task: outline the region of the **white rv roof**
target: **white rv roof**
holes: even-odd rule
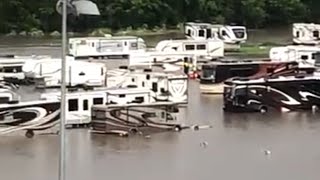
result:
[[[151,90],[147,88],[119,88],[113,87],[111,88],[97,88],[93,90],[88,91],[82,90],[68,92],[67,95],[75,96],[79,96],[92,95],[104,93],[113,94],[130,94],[143,93],[147,93],[151,92]],[[55,92],[49,92],[41,94],[41,97],[44,97],[49,96],[47,97],[54,96],[60,96],[61,92],[59,91]]]
[[[320,47],[314,46],[297,45],[296,45],[291,45],[287,46],[279,47],[274,47],[275,49],[279,48],[282,49],[280,48],[291,50],[299,50],[314,51],[320,51]]]
[[[172,40],[164,40],[159,42],[158,44],[160,43],[167,42],[182,43],[200,43],[215,42],[219,42],[223,43],[223,41],[216,39],[202,39],[204,40],[200,39],[176,39]]]
[[[307,76],[299,78],[294,76],[280,76],[276,78],[261,78],[257,79],[241,80],[233,80],[232,83],[235,84],[243,85],[248,84],[252,84],[268,82],[280,82],[293,81],[310,80],[320,80],[320,76],[318,75],[310,75],[312,76]]]
[[[97,110],[102,110],[110,108],[117,108],[121,107],[125,108],[136,107],[147,107],[160,106],[164,106],[177,105],[180,103],[172,102],[150,102],[146,103],[138,103],[122,104],[118,104],[102,105],[93,105],[93,108]]]
[[[70,37],[69,42],[77,41],[86,40],[121,40],[128,39],[126,40],[133,39],[137,39],[140,37],[134,36],[113,36],[109,37],[83,37],[71,38]]]
[[[294,23],[293,26],[320,26],[320,24],[308,23]]]

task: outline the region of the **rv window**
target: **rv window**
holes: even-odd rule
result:
[[[301,58],[303,60],[308,60],[308,56],[306,55],[302,55]]]
[[[131,47],[137,47],[137,43],[133,42],[132,44],[131,42]]]
[[[83,45],[87,44],[86,43],[86,41],[85,40],[81,40],[80,44]]]
[[[152,90],[153,92],[157,92],[158,90],[158,86],[157,82],[153,82],[152,85]]]
[[[185,49],[188,50],[194,50],[195,49],[195,45],[185,45]]]
[[[93,104],[95,105],[99,104],[103,104],[103,98],[93,98]]]
[[[227,34],[225,30],[222,30],[222,36],[226,36]]]
[[[191,30],[189,28],[187,31],[187,35],[191,36],[189,35],[191,35]]]
[[[101,75],[104,75],[104,70],[105,69],[101,68]]]
[[[206,45],[204,44],[199,44],[201,45],[197,45],[197,50],[205,50],[206,49]]]
[[[127,42],[125,40],[124,45],[127,46]]]
[[[88,104],[88,100],[83,100],[83,110],[88,110],[89,108]]]
[[[150,75],[148,73],[146,76],[147,81],[148,80],[150,80]]]
[[[300,36],[300,32],[298,31],[296,31],[296,37],[299,38]]]
[[[22,67],[20,66],[13,66],[11,67],[5,67],[3,68],[3,72],[7,73],[11,73],[14,72],[12,73],[22,72]]]
[[[124,94],[120,94],[119,97],[121,98],[125,98],[127,96]]]
[[[135,82],[135,80],[136,79],[132,78],[132,82]]]
[[[94,42],[90,45],[92,45],[93,48],[94,46]]]
[[[5,103],[9,102],[9,97],[0,97],[0,103]]]
[[[73,48],[73,44],[69,44],[69,49],[72,49]]]
[[[319,31],[317,30],[315,31],[313,31],[313,37],[318,38],[319,38]]]
[[[142,83],[142,87],[145,87],[145,82],[143,81]]]
[[[204,37],[205,35],[205,31],[203,30],[199,30],[199,37]]]
[[[316,53],[312,53],[312,58],[313,60],[316,59]]]
[[[78,111],[78,99],[69,99],[68,104],[68,111],[71,111],[69,112],[74,111]]]

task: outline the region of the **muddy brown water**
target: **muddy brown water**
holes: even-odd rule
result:
[[[187,109],[183,111],[186,121],[190,123],[212,125],[212,128],[198,131],[186,130],[179,132],[167,132],[152,135],[150,139],[137,136],[126,138],[91,134],[85,129],[67,130],[67,180],[104,180],[109,179],[122,180],[129,179],[162,180],[166,179],[193,180],[230,179],[257,180],[284,179],[297,180],[306,179],[311,180],[320,178],[319,166],[320,162],[320,144],[317,140],[320,136],[320,114],[308,112],[276,113],[267,114],[245,113],[241,114],[223,113],[222,108],[222,96],[201,95],[199,91],[198,82],[191,81],[189,91],[190,97]],[[28,140],[22,136],[8,136],[0,138],[0,169],[1,179],[20,180],[58,180],[58,172],[59,138],[55,135],[40,135]],[[16,48],[13,52],[24,54],[34,52],[41,54],[50,53],[59,57],[59,49],[50,48],[46,50],[34,48]],[[35,98],[40,92],[35,93],[33,88],[28,87],[19,91],[30,99]],[[11,48],[1,48],[0,52],[7,52]],[[266,155],[265,150],[269,150],[272,154]]]

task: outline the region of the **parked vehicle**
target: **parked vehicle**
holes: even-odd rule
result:
[[[309,23],[294,23],[292,32],[293,34],[293,41],[295,44],[304,45],[318,45],[320,42],[320,26],[319,24]]]

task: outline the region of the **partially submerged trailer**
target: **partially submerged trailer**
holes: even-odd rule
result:
[[[188,77],[179,73],[175,74],[171,73],[157,72],[153,72],[149,70],[127,70],[119,69],[118,72],[120,73],[116,73],[117,70],[113,70],[113,73],[108,75],[107,82],[108,87],[129,87],[148,88],[153,92],[151,94],[155,101],[166,101],[184,103],[188,103]]]
[[[295,44],[306,45],[318,45],[320,42],[320,24],[308,23],[295,23],[294,22],[292,31],[293,37],[293,41]]]
[[[189,39],[198,39],[202,40],[209,39],[217,39],[222,40],[225,44],[225,50],[239,49],[241,43],[245,43],[247,39],[247,36],[246,27],[242,26],[225,25],[217,24],[203,23],[187,22],[184,26],[185,36]]]
[[[146,49],[146,43],[142,38],[134,36],[112,36],[110,37],[94,37],[72,38],[69,39],[69,54],[75,57],[75,59],[88,58],[113,58],[115,57],[128,58],[132,52],[144,52]]]
[[[275,47],[271,48],[269,54],[269,58],[274,61],[278,61],[285,62],[294,61],[298,62],[300,67],[314,67],[316,62],[316,54],[320,53],[320,47],[315,46],[295,45],[290,45],[292,46]]]
[[[72,57],[68,57],[66,63],[66,82],[67,86],[71,87],[78,86],[92,87],[99,86],[106,86],[106,81],[107,69],[104,63],[97,63],[82,61],[74,61]],[[33,65],[28,64],[29,68],[32,68],[31,72],[28,72],[28,78],[32,79],[37,87],[41,88],[56,87],[61,86],[61,59],[56,59],[54,60],[50,60],[35,62],[29,62]]]
[[[219,40],[212,39],[210,40],[198,40],[188,39],[186,40],[165,40],[161,41],[156,45],[155,49],[156,53],[162,53],[165,55],[191,55],[199,57],[201,57],[209,59],[216,59],[223,58],[224,56],[224,45],[223,41]]]
[[[97,105],[93,106],[91,115],[92,121],[92,128],[91,133],[108,134],[117,134],[121,136],[125,136],[136,133],[138,134],[145,135],[152,133],[167,131],[179,131],[186,128],[183,116],[179,112],[179,103],[165,102],[156,102],[152,103],[135,104],[117,105]]]

